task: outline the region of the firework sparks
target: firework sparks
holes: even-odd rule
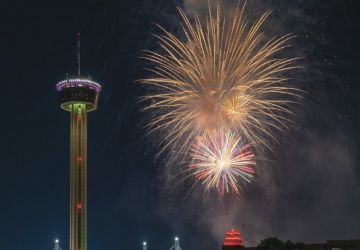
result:
[[[178,37],[163,29],[164,35],[157,36],[162,52],[146,51],[144,57],[154,65],[150,70],[153,76],[139,81],[153,90],[142,99],[149,102],[143,111],[152,111],[152,118],[148,125],[149,133],[160,132],[162,140],[160,153],[167,149],[174,153],[174,158],[180,155],[187,159],[191,159],[190,176],[194,176],[208,189],[217,189],[221,195],[231,192],[238,193],[242,190],[242,184],[253,180],[255,173],[255,157],[253,151],[262,145],[270,149],[269,139],[276,140],[274,130],[286,131],[292,114],[289,107],[296,97],[301,97],[301,91],[290,86],[284,73],[298,67],[294,64],[298,58],[283,58],[278,56],[280,51],[287,47],[292,34],[266,40],[261,27],[271,13],[267,12],[250,26],[245,16],[245,5],[236,8],[234,15],[231,19],[221,17],[220,1],[217,1],[217,6],[214,14],[209,4],[207,20],[202,23],[196,14],[192,23],[181,9],[179,9],[182,19],[182,30],[185,41],[181,41]]]
[[[253,180],[255,172],[254,167],[256,163],[254,155],[249,144],[243,144],[241,137],[229,132],[225,134],[220,132],[213,135],[206,136],[205,138],[198,138],[190,150],[192,158],[192,163],[190,166],[191,175],[196,177],[198,181],[202,183],[207,190],[216,189],[221,195],[232,192],[238,194],[242,188],[242,183],[249,183]]]
[[[182,10],[178,10],[182,17],[182,30],[185,38],[184,42],[169,32],[165,30],[163,35],[157,36],[162,52],[156,52],[146,51],[144,57],[155,65],[151,70],[152,77],[141,80],[142,83],[152,87],[153,92],[143,98],[151,103],[143,109],[147,111],[153,111],[153,119],[148,123],[149,133],[160,131],[162,136],[162,151],[169,147],[178,152],[188,152],[196,136],[205,136],[215,130],[227,130],[236,132],[253,145],[264,145],[270,148],[267,142],[270,138],[276,139],[272,134],[274,128],[285,132],[291,111],[287,108],[294,96],[299,96],[299,90],[288,86],[286,77],[282,76],[284,72],[296,67],[294,63],[296,58],[275,58],[276,54],[285,48],[292,35],[287,35],[266,41],[260,28],[271,12],[266,12],[249,28],[244,11],[244,6],[236,9],[234,17],[230,20],[221,17],[219,1],[214,14],[209,6],[208,20],[203,24],[196,15],[193,25]]]

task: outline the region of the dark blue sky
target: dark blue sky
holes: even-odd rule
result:
[[[308,92],[303,105],[298,108],[296,122],[288,136],[282,136],[270,157],[272,163],[263,167],[265,189],[252,187],[242,199],[228,198],[222,201],[214,197],[203,197],[200,187],[184,198],[188,187],[171,183],[167,177],[163,161],[155,161],[156,144],[153,138],[146,138],[142,125],[145,117],[139,110],[138,98],[146,91],[133,82],[144,76],[145,62],[139,58],[142,49],[156,49],[156,41],[151,34],[159,31],[153,23],[158,23],[174,32],[178,32],[179,20],[175,7],[184,5],[191,14],[194,8],[201,9],[203,4],[194,1],[144,0],[40,1],[2,1],[0,12],[0,65],[2,92],[0,179],[0,250],[51,249],[53,239],[57,237],[61,239],[63,249],[68,249],[69,185],[69,115],[60,109],[55,84],[69,73],[75,72],[75,32],[82,32],[82,72],[104,84],[99,109],[89,115],[89,195],[88,228],[89,250],[141,249],[141,243],[145,238],[149,243],[149,249],[169,249],[174,235],[180,235],[182,249],[220,249],[221,241],[226,228],[233,225],[241,230],[247,243],[253,245],[260,239],[271,236],[297,241],[320,242],[330,239],[360,238],[360,173],[358,151],[359,144],[360,18],[360,3],[354,0],[288,1],[249,1],[249,8],[254,16],[269,8],[275,9],[265,31],[272,35],[293,32],[298,36],[291,52],[304,57],[305,70],[297,75],[298,84]],[[231,8],[238,0],[226,0],[226,5]]]

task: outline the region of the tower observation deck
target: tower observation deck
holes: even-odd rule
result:
[[[80,35],[78,32],[77,37],[77,75],[73,77],[69,77],[56,85],[56,88],[60,95],[60,105],[62,109],[70,112],[70,245],[69,250],[87,250],[87,113],[96,110],[101,89],[101,85],[89,78],[81,76],[80,71]]]

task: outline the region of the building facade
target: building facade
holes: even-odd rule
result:
[[[360,240],[329,240],[325,243],[313,244],[305,244],[305,250],[360,250]],[[238,229],[231,229],[226,232],[225,236],[224,245],[222,246],[222,250],[267,250],[266,248],[254,247],[244,247],[243,240],[240,233]],[[276,250],[272,248],[271,250]]]

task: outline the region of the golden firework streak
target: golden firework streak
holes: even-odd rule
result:
[[[215,188],[222,194],[231,190],[238,194],[241,187],[237,179],[239,178],[247,182],[253,179],[255,162],[252,147],[265,146],[271,150],[268,139],[276,140],[274,130],[287,131],[292,113],[288,106],[295,102],[296,97],[301,97],[301,90],[291,87],[283,73],[298,67],[295,63],[298,58],[282,58],[276,55],[286,47],[294,35],[287,35],[267,40],[261,30],[264,23],[270,14],[269,10],[250,26],[245,15],[245,4],[241,7],[237,7],[231,19],[221,17],[220,1],[217,1],[216,13],[213,14],[209,3],[208,15],[204,24],[196,14],[192,23],[181,8],[179,10],[182,20],[182,29],[184,41],[162,28],[163,35],[156,36],[162,52],[145,51],[144,58],[153,64],[151,77],[139,81],[143,84],[151,87],[152,92],[142,98],[149,104],[143,110],[152,112],[152,118],[148,124],[149,133],[158,132],[162,137],[162,146],[159,154],[168,148],[177,155],[190,156],[192,163],[189,171],[208,189]],[[197,138],[204,138],[201,143],[196,142]]]
[[[248,27],[245,17],[244,10],[245,6],[236,8],[233,19],[229,20],[222,18],[219,1],[214,17],[209,6],[209,15],[205,24],[201,23],[199,17],[195,14],[194,25],[180,8],[179,11],[182,17],[182,30],[185,37],[185,42],[163,29],[164,35],[157,36],[162,52],[146,51],[144,57],[156,65],[149,71],[153,73],[151,77],[141,80],[141,83],[152,87],[153,92],[142,98],[151,101],[144,111],[152,110],[154,115],[148,125],[150,133],[160,130],[164,133],[162,151],[170,146],[178,149],[188,151],[195,135],[204,135],[213,130],[226,129],[237,132],[253,145],[265,145],[270,148],[265,139],[268,136],[276,140],[271,132],[273,128],[283,131],[287,129],[288,115],[291,111],[287,108],[288,104],[293,102],[293,96],[299,96],[300,90],[287,86],[287,78],[282,76],[282,72],[298,67],[294,63],[298,58],[274,58],[275,54],[287,47],[287,43],[294,36],[288,35],[264,41],[264,35],[259,30],[271,12],[264,13],[252,26]]]

